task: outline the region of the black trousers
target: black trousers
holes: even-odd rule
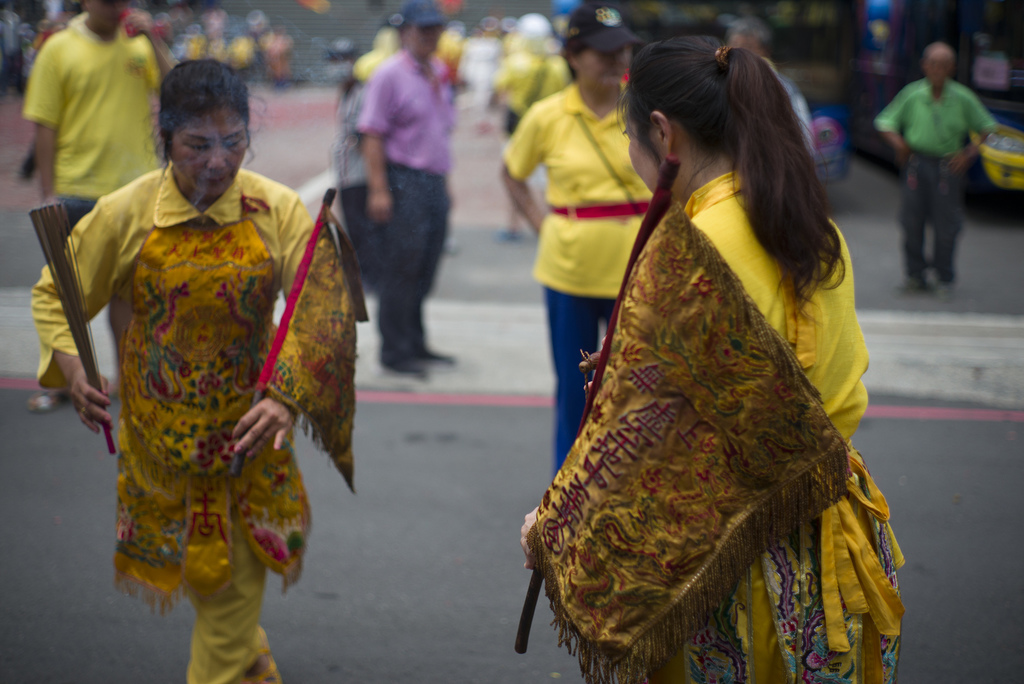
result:
[[[76,224],[90,212],[91,212],[95,205],[97,200],[77,197],[65,196],[57,197],[64,206],[69,220],[69,227],[73,230]]]
[[[450,204],[444,176],[397,165],[388,165],[388,179],[393,198],[393,214],[390,223],[374,225],[381,266],[377,279],[379,299],[378,322],[381,338],[380,363],[387,365],[422,357],[427,350],[422,311],[424,300],[432,288],[446,239]]]
[[[963,226],[964,200],[963,179],[950,170],[946,159],[913,153],[901,173],[903,185],[901,215],[905,269],[907,277],[924,280],[926,269],[930,266],[934,268],[941,283],[953,283],[955,278],[954,259],[957,238]],[[934,231],[934,246],[932,260],[925,258],[925,224],[930,221]]]
[[[380,250],[381,231],[376,230],[377,226],[366,216],[366,206],[368,190],[366,185],[359,185],[340,189],[341,204],[346,232],[352,242],[359,263],[362,282],[366,290],[376,292],[378,288],[379,275],[382,269]]]

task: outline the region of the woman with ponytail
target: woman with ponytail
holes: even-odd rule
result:
[[[854,307],[853,271],[844,238],[829,218],[828,203],[786,92],[766,62],[748,49],[724,47],[711,38],[686,37],[648,45],[635,55],[620,106],[633,166],[649,188],[671,186],[672,205],[651,233],[642,232],[617,303],[618,317],[600,361],[592,407],[562,470],[522,529],[526,566],[541,571],[562,636],[579,655],[585,680],[631,682],[895,682],[902,608],[895,573],[904,561],[888,523],[888,508],[851,441],[868,403],[862,377],[869,359]],[[666,172],[679,162],[675,180]]]

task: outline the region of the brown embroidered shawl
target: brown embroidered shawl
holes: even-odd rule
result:
[[[846,447],[787,342],[768,324],[721,256],[676,203],[652,234],[632,269],[622,295],[608,361],[589,414],[568,459],[545,494],[528,541],[543,574],[562,642],[577,654],[587,682],[640,682],[670,659],[770,542],[819,514],[846,493]]]

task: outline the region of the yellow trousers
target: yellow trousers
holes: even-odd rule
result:
[[[189,590],[188,596],[197,613],[191,643],[191,657],[187,674],[187,684],[239,684],[246,670],[256,661],[261,644],[259,634],[259,619],[264,591],[266,568],[250,549],[237,514],[232,510],[232,582],[224,591],[209,599],[203,599]]]
[[[805,669],[817,681],[832,681],[850,684],[891,684],[896,681],[903,610],[894,573],[904,560],[890,528],[888,505],[868,473],[859,454],[850,447],[848,495],[822,513],[821,517],[778,540],[752,564],[731,595],[709,614],[705,629],[698,633],[663,668],[649,677],[650,684],[703,684],[731,679],[768,684],[802,682]]]
[[[751,564],[747,578],[747,585],[750,589],[747,604],[740,609],[742,613],[743,630],[752,640],[749,656],[747,660],[747,681],[773,683],[786,682],[785,665],[779,647],[778,639],[776,635],[769,595],[760,561]],[[681,684],[695,682],[688,669],[690,662],[683,654],[685,648],[664,667],[649,677],[648,684]]]

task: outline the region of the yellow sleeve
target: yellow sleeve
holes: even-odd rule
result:
[[[285,297],[290,293],[297,269],[302,259],[314,225],[309,213],[299,199],[297,195],[292,201],[286,201],[277,217],[278,223],[279,244],[281,251],[281,287]]]
[[[364,83],[368,81],[370,77],[383,60],[385,55],[372,51],[357,59],[353,67],[353,74],[356,79]]]
[[[494,78],[494,89],[499,92],[504,93],[509,89],[510,83],[512,77],[510,71],[508,57],[499,68]]]
[[[102,310],[115,292],[122,292],[130,276],[137,248],[134,241],[129,243],[125,224],[131,219],[114,220],[108,205],[102,201],[76,225],[70,238],[77,259],[88,317],[90,321]],[[40,342],[40,361],[37,374],[41,386],[54,388],[66,385],[66,379],[53,359],[54,349],[73,356],[78,355],[70,329],[48,266],[44,266],[39,280],[32,289],[32,312]]]
[[[147,84],[152,91],[158,92],[162,81],[162,77],[160,71],[157,61],[154,47],[149,40],[143,37],[145,54],[146,54],[146,70]]]
[[[528,110],[517,127],[504,152],[504,161],[510,175],[513,179],[524,180],[529,177],[538,165],[543,162],[546,154],[544,128],[542,116],[545,110],[534,106]]]
[[[58,47],[51,38],[44,46],[37,56],[28,81],[23,110],[23,118],[56,130],[60,127],[64,106],[59,64]]]

